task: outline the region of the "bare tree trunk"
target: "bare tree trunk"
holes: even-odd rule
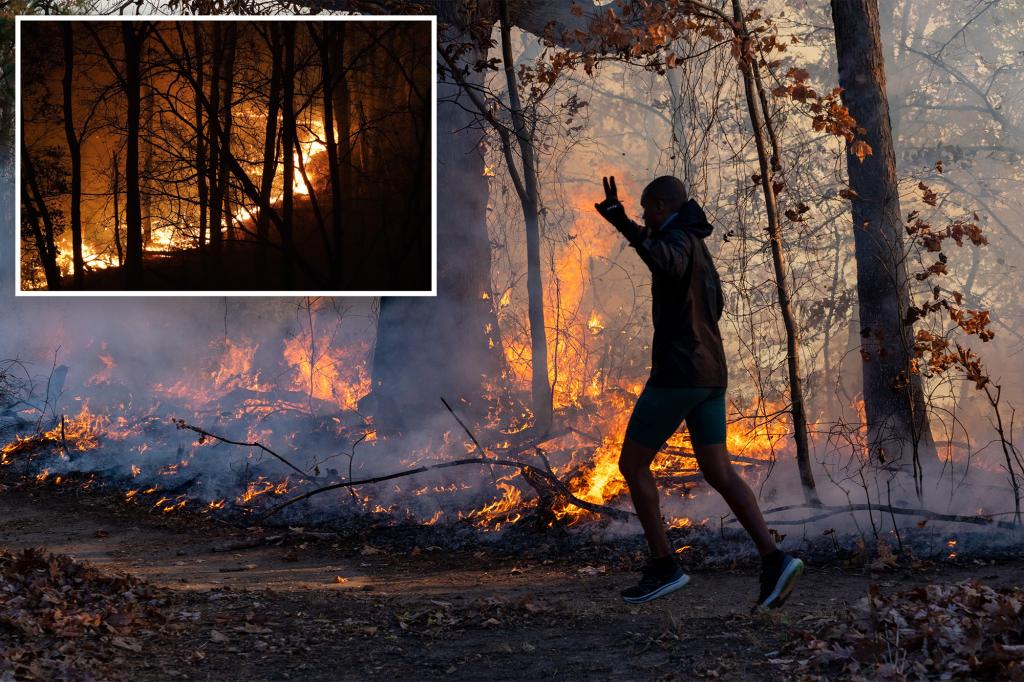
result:
[[[779,208],[774,183],[774,173],[781,168],[777,144],[765,104],[763,88],[759,88],[756,60],[741,54],[739,62],[743,77],[747,106],[758,154],[762,188],[766,204],[769,236],[779,305],[785,326],[791,409],[798,468],[806,499],[809,504],[819,504],[811,465],[799,355],[800,343],[799,330],[792,304],[788,281],[788,271],[782,244]],[[734,19],[740,30],[740,37],[745,41],[747,33],[739,0],[732,0]],[[769,141],[772,148],[769,156]]]
[[[269,205],[277,168],[278,130],[278,116],[280,109],[282,58],[280,28],[276,22],[269,22],[268,46],[272,65],[264,143],[264,155],[262,168],[260,192],[264,204]],[[270,217],[266,211],[260,210],[256,223],[258,245],[257,246],[259,262],[264,269],[268,266],[268,249],[270,234]]]
[[[540,204],[535,153],[531,132],[527,127],[520,100],[514,68],[510,34],[511,30],[507,0],[499,0],[501,19],[501,45],[512,120],[522,159],[522,182],[516,185],[524,216],[526,232],[528,309],[531,338],[532,404],[538,431],[545,432],[550,427],[552,416],[552,393],[549,381],[543,291],[540,257],[539,212]],[[506,158],[512,163],[512,155],[509,149]]]
[[[207,171],[209,194],[208,220],[210,253],[213,267],[217,268],[219,264],[223,200],[220,192],[221,188],[220,175],[223,142],[220,135],[221,83],[223,52],[223,24],[215,21],[211,29],[211,56],[209,74],[209,95],[206,109],[209,149],[209,165]]]
[[[211,223],[210,244],[213,261],[212,279],[218,282],[223,272],[223,253],[224,231],[221,224],[226,222],[230,226],[232,219],[229,200],[229,160],[231,153],[231,126],[236,34],[236,26],[229,21],[218,34],[215,62],[216,70],[210,90],[217,89],[217,103],[210,115],[218,118],[221,133],[218,140],[218,162],[213,169],[216,186],[214,201],[216,205],[211,205],[212,218]]]
[[[73,26],[72,22],[62,22],[63,32],[64,70],[62,87],[63,93],[63,114],[65,135],[69,151],[71,167],[70,226],[72,237],[73,269],[73,281],[75,289],[82,289],[84,282],[83,240],[81,214],[82,175],[81,150],[80,142],[74,123],[74,106],[73,91],[75,52],[74,47]]]
[[[112,172],[113,178],[112,185],[114,224],[114,238],[118,259],[118,266],[123,267],[124,258],[121,234],[120,205],[119,206],[120,188],[120,162],[118,154],[116,152],[112,158]]]
[[[295,174],[294,145],[296,137],[296,127],[294,107],[295,56],[295,25],[291,22],[285,22],[282,27],[284,55],[282,116],[282,136],[283,144],[284,180],[282,210],[283,225],[282,229],[285,287],[290,288],[293,280],[292,263],[293,216],[293,187]]]
[[[206,142],[208,134],[203,119],[204,109],[203,105],[205,61],[204,52],[204,33],[200,22],[192,22],[196,69],[195,106],[196,155],[196,170],[198,185],[199,218],[198,241],[198,247],[202,257],[205,257],[205,250],[207,234],[208,205],[208,176]]]
[[[345,75],[337,72],[339,44],[344,42],[345,23],[334,24],[324,23],[323,33],[318,40],[322,73],[322,118],[325,134],[325,143],[328,160],[331,191],[331,227],[333,246],[329,261],[329,278],[335,288],[342,289],[342,279],[345,273],[342,264],[344,246],[343,213],[344,206],[338,155],[338,149],[334,129],[334,103],[336,80]]]
[[[152,85],[152,75],[148,70],[142,83],[142,120],[141,129],[144,133],[141,140],[142,168],[140,175],[140,186],[143,227],[143,248],[148,247],[152,240],[152,226],[153,222],[152,209],[152,181],[154,152],[151,137],[154,133],[153,127],[154,111],[154,91]]]
[[[26,207],[38,253],[44,272],[49,290],[58,290],[62,289],[60,270],[56,260],[56,247],[54,241],[54,225],[37,180],[34,164],[29,154],[22,135],[21,143],[22,183],[22,202]]]
[[[126,289],[139,290],[143,285],[142,219],[140,197],[139,157],[140,99],[141,80],[140,73],[142,46],[145,28],[133,22],[124,22],[121,27],[125,61],[125,88],[127,103],[126,123],[127,131],[125,174],[126,188],[126,243],[125,276]]]
[[[921,377],[911,370],[913,328],[904,322],[911,302],[891,129],[885,87],[886,83],[876,0],[832,0],[831,5],[835,30],[842,101],[865,132],[865,139],[874,152],[862,161],[849,152],[847,160],[850,185],[856,195],[852,202],[863,363],[863,388],[870,452],[872,460],[905,468],[912,464],[918,496],[922,496],[922,463],[930,466],[939,460],[930,429]]]

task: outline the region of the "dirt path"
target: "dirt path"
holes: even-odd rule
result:
[[[635,579],[624,561],[539,560],[503,555],[501,547],[475,552],[450,552],[422,546],[399,552],[338,536],[269,530],[281,539],[248,547],[258,536],[210,522],[173,518],[121,505],[102,495],[11,488],[0,494],[0,548],[14,550],[35,546],[147,579],[172,591],[171,616],[189,627],[147,638],[142,653],[127,658],[122,677],[138,680],[180,678],[197,679],[541,679],[782,679],[779,651],[803,618],[818,618],[862,597],[873,580],[886,591],[932,582],[978,577],[995,586],[1022,582],[1024,562],[936,566],[929,570],[893,571],[872,577],[860,569],[810,568],[784,610],[770,615],[750,615],[757,577],[751,570],[694,572],[690,586],[672,596],[643,606],[624,606],[617,591]]]

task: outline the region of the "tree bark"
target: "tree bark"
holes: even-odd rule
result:
[[[891,128],[885,87],[886,83],[876,0],[832,0],[831,7],[835,31],[842,101],[865,132],[865,140],[874,152],[862,162],[850,152],[847,159],[850,186],[857,195],[852,202],[863,364],[863,388],[870,454],[874,462],[913,468],[919,497],[922,493],[921,466],[939,462],[929,423],[921,377],[911,371],[913,328],[904,321],[911,302]]]
[[[126,192],[126,238],[125,283],[128,290],[141,290],[143,285],[142,221],[140,197],[139,156],[140,100],[141,79],[140,73],[142,45],[146,29],[144,25],[125,21],[121,26],[125,63],[125,74],[124,78],[127,107],[126,117],[127,131],[125,170]]]
[[[267,116],[264,139],[264,154],[261,178],[260,193],[264,204],[269,205],[273,190],[273,185],[277,169],[278,129],[278,117],[280,109],[282,70],[282,58],[280,26],[274,22],[269,22],[268,47],[272,66],[271,71],[270,89],[268,96]],[[268,251],[270,235],[270,217],[266,211],[260,210],[256,223],[258,258],[263,268],[268,267]]]
[[[781,168],[777,143],[766,106],[766,98],[758,82],[759,76],[756,58],[739,57],[748,111],[758,154],[761,183],[766,205],[769,237],[779,306],[786,332],[787,362],[791,404],[790,411],[793,424],[797,463],[807,504],[819,504],[811,464],[799,354],[800,346],[800,332],[793,309],[789,287],[789,275],[782,244],[779,207],[774,182],[774,173]],[[739,28],[739,37],[746,43],[747,33],[739,0],[732,0],[734,20]]]
[[[118,267],[123,267],[124,257],[121,235],[120,206],[120,162],[118,154],[116,152],[112,158],[112,189],[113,203],[114,225],[114,236],[115,246],[118,258]]]
[[[22,201],[26,208],[40,260],[43,266],[48,290],[58,290],[62,289],[60,271],[56,258],[57,254],[54,239],[54,227],[51,215],[46,205],[36,177],[35,168],[22,135],[21,143],[22,183]]]
[[[142,80],[142,94],[141,101],[142,113],[140,151],[142,158],[142,168],[140,174],[140,186],[142,219],[143,223],[142,232],[143,249],[147,248],[152,240],[153,212],[152,192],[153,184],[152,180],[154,151],[151,139],[155,132],[153,126],[155,105],[154,98],[155,93],[152,84],[152,73],[148,69]]]
[[[234,218],[231,209],[231,197],[229,156],[231,152],[231,140],[233,115],[234,81],[234,70],[237,40],[237,25],[229,21],[226,25],[222,81],[224,87],[221,120],[223,146],[218,180],[219,186],[219,194],[223,203],[223,219],[227,224],[227,239],[233,239],[234,231]],[[223,233],[217,229],[218,239],[212,244],[216,263],[218,267],[213,279],[219,283],[224,269],[219,266],[223,261]]]
[[[532,404],[535,420],[535,428],[540,432],[546,432],[550,426],[552,417],[552,392],[549,380],[543,290],[540,257],[539,212],[540,204],[535,153],[532,136],[532,131],[528,130],[518,91],[511,45],[511,28],[507,0],[499,0],[501,27],[501,47],[514,131],[522,158],[522,182],[516,184],[525,222],[527,258],[528,317],[530,322],[531,344]],[[506,151],[506,158],[512,163],[512,149]],[[516,171],[513,165],[509,172]]]
[[[220,133],[221,81],[223,54],[223,31],[221,22],[215,22],[211,28],[210,43],[209,93],[206,109],[207,138],[209,146],[209,155],[207,173],[207,182],[209,191],[208,222],[208,234],[210,257],[210,262],[207,268],[220,266],[216,256],[221,250],[213,245],[220,242],[220,228],[223,208],[219,177],[221,164],[222,139]]]
[[[73,284],[76,289],[81,289],[84,284],[84,267],[81,210],[82,181],[81,144],[74,122],[74,106],[73,91],[75,55],[73,26],[72,22],[62,22],[63,34],[64,72],[62,85],[63,97],[63,114],[65,135],[71,164],[70,229],[72,236],[73,274]]]
[[[195,68],[196,74],[195,99],[196,167],[199,209],[198,246],[202,258],[205,258],[205,251],[207,232],[208,208],[208,175],[206,142],[208,134],[203,120],[204,110],[203,102],[204,98],[204,75],[205,71],[204,34],[202,26],[199,22],[193,22],[193,45],[195,56]]]
[[[342,258],[344,245],[343,218],[343,188],[341,184],[337,142],[334,130],[334,103],[336,80],[345,75],[336,71],[340,66],[337,54],[344,40],[345,23],[335,25],[324,24],[322,33],[318,40],[322,74],[322,118],[325,134],[325,144],[328,160],[331,197],[331,217],[332,249],[330,256],[329,276],[333,286],[341,290],[343,277]]]
[[[291,22],[285,22],[282,27],[284,58],[282,116],[282,139],[284,170],[284,181],[282,207],[282,239],[284,243],[283,258],[285,288],[291,288],[293,276],[292,259],[293,217],[293,188],[295,173],[295,161],[294,156],[296,133],[296,128],[294,106],[295,56],[295,25]]]

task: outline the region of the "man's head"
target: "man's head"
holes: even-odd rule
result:
[[[660,227],[669,216],[680,209],[688,200],[685,187],[680,180],[672,176],[660,176],[647,185],[643,191],[641,198],[641,205],[643,209],[643,220],[646,227],[652,230]]]

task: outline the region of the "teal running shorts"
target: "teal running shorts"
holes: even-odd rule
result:
[[[646,386],[637,401],[627,427],[625,438],[655,450],[660,449],[685,420],[690,433],[692,443],[699,445],[724,444],[726,440],[726,425],[725,388],[715,387],[691,387],[683,388]]]

